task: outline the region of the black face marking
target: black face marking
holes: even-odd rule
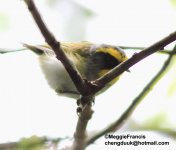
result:
[[[121,63],[117,60],[117,59],[110,55],[111,54],[100,52],[98,52],[94,54],[94,63],[100,64],[100,66],[101,64],[100,69],[111,69],[118,65],[119,64]]]

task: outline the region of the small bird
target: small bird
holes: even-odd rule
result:
[[[123,50],[119,47],[105,44],[96,44],[84,41],[80,41],[82,42],[62,42],[61,45],[62,50],[64,51],[66,55],[75,66],[81,75],[83,79],[85,79],[89,81],[92,81],[97,79],[124,61],[127,60],[127,57]],[[59,94],[63,96],[74,98],[78,98],[80,95],[63,65],[55,56],[56,56],[53,50],[47,45],[35,45],[24,44],[25,47],[39,55],[39,61],[43,72],[49,85],[53,89]],[[106,90],[117,81],[119,77],[116,77],[114,80],[107,84],[105,88],[100,91],[99,93],[103,92]]]

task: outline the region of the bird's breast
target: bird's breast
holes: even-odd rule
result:
[[[59,93],[70,92],[77,93],[77,91],[72,81],[64,67],[60,61],[59,61],[54,57],[51,58],[46,56],[42,56],[38,59],[40,59],[40,64],[43,72],[47,81],[51,88],[52,88]]]

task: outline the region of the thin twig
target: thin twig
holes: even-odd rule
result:
[[[84,82],[84,81],[79,73],[75,67],[67,57],[63,51],[60,46],[60,42],[58,42],[48,29],[44,22],[43,21],[40,14],[33,1],[34,0],[24,0],[28,7],[28,8],[32,15],[42,34],[45,39],[45,40],[53,50],[55,52],[56,56],[57,59],[61,61],[71,78],[75,86],[81,95],[85,95],[86,93],[86,88]]]
[[[121,48],[125,50],[142,50],[146,49],[146,47],[142,47],[132,46],[118,46]],[[171,52],[172,51],[168,49],[165,49],[157,51],[158,53],[163,54],[170,54]]]
[[[158,51],[167,45],[171,43],[176,40],[176,31],[170,34],[170,35],[155,43],[149,47],[138,53],[136,53],[130,58],[126,61],[122,63],[113,69],[103,76],[96,80],[92,82],[93,85],[97,85],[96,87],[92,88],[92,93],[97,93],[98,90],[99,92],[102,88],[106,87],[104,86],[111,81],[119,75],[123,73],[125,70],[129,69],[129,68],[145,58],[154,53]]]
[[[47,28],[42,19],[33,1],[34,0],[25,0],[29,10],[33,16],[33,17],[39,28],[46,41],[54,51],[56,54],[57,59],[61,61],[71,78],[80,94],[83,96],[81,100],[83,101],[86,96],[90,96],[87,101],[91,101],[93,100],[93,96],[92,97],[89,95],[93,95],[104,87],[105,85],[130,67],[132,66],[141,60],[155,52],[159,49],[161,49],[166,45],[176,40],[176,32],[173,33],[169,36],[148,48],[146,50],[134,55],[134,56],[127,61],[123,63],[101,78],[91,83],[87,82],[83,82],[85,81],[81,78],[81,76],[73,65],[66,56],[62,50],[60,46],[60,42],[56,41],[55,37],[53,36]],[[91,107],[87,104],[86,104],[82,107],[88,110],[85,111],[83,110],[80,114],[78,121],[76,130],[75,135],[75,140],[73,146],[73,150],[83,150],[85,146],[86,132],[86,130],[87,124],[91,117],[92,113]],[[86,114],[86,113],[89,113],[88,118]]]
[[[27,50],[29,49],[23,48],[17,49],[13,50],[15,49],[0,48],[0,54],[2,54],[14,52],[23,51]],[[139,47],[135,46],[137,47],[129,46],[118,46],[121,48],[125,50],[140,50],[147,49],[144,47]],[[165,50],[161,50],[157,51],[157,53],[164,54],[170,54],[171,52],[171,50],[167,49],[163,49]]]
[[[28,50],[25,48],[15,49],[14,51],[14,49],[0,48],[0,54],[4,54],[9,53],[18,52]]]
[[[140,103],[144,98],[152,89],[160,79],[164,76],[165,72],[167,72],[167,69],[169,65],[172,60],[173,57],[176,52],[176,44],[172,52],[169,56],[167,60],[165,62],[160,70],[153,78],[144,88],[140,94],[133,100],[131,104],[126,111],[122,114],[120,118],[107,127],[103,130],[93,136],[89,139],[88,138],[87,145],[88,145],[92,143],[99,138],[104,135],[108,133],[116,130],[120,128],[123,123],[128,119],[135,109]]]

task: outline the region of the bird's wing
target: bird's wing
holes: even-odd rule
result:
[[[83,41],[79,42],[73,42],[67,43],[65,42],[61,43],[61,48],[68,54],[79,55],[85,58],[89,57],[90,55],[91,48],[93,44],[89,42]]]
[[[93,45],[92,43],[84,41],[80,42],[62,42],[61,45],[62,50],[67,54],[74,54],[79,55],[85,57],[90,55],[91,48]],[[46,53],[44,54],[55,55],[53,51],[49,45],[37,45],[23,44],[23,46],[27,48],[40,55],[41,54]]]

